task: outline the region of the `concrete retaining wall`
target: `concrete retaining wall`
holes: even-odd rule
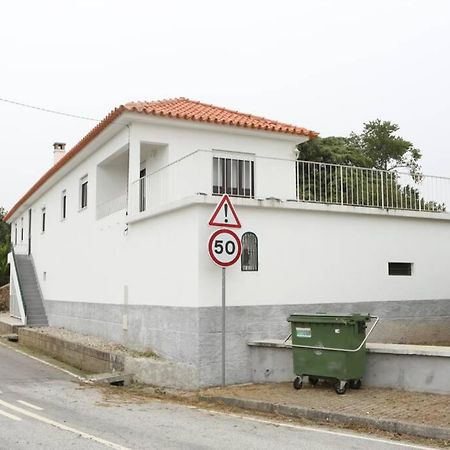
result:
[[[363,383],[368,386],[400,389],[412,391],[445,394],[450,394],[450,347],[416,346],[371,343],[367,345],[368,349],[366,369]],[[250,343],[252,382],[258,383],[269,382],[285,382],[294,380],[292,348],[280,341],[263,341]]]
[[[133,374],[133,378],[135,382],[157,386],[169,387],[188,390],[198,388],[199,384],[198,370],[195,366],[187,364],[183,364],[165,360],[160,358],[134,358],[126,356],[125,361],[125,373]]]
[[[28,328],[18,328],[19,342],[26,347],[34,349],[44,353],[58,360],[66,363],[81,370],[91,373],[101,373],[115,371],[123,371],[124,367],[124,356],[102,351],[79,344],[70,342],[51,336],[42,333],[37,330],[33,330]]]
[[[155,357],[144,358],[112,353],[98,350],[84,345],[48,335],[36,329],[18,328],[19,341],[22,345],[36,350],[88,373],[105,373],[115,371],[119,371],[132,376],[135,382],[158,386],[190,389],[198,387],[198,371],[194,365],[178,363]]]

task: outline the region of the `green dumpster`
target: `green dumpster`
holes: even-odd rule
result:
[[[335,389],[338,394],[344,394],[349,386],[354,389],[359,389],[364,372],[366,360],[366,352],[365,343],[368,337],[378,322],[378,318],[365,314],[291,314],[287,320],[291,323],[294,371],[297,376],[294,381],[294,388],[301,389],[304,376],[308,376],[310,383],[314,385],[321,379],[333,380],[335,384]],[[377,319],[366,336],[366,323],[373,319]]]

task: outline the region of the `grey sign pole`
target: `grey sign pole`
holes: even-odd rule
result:
[[[226,332],[225,328],[226,324],[226,269],[224,266],[222,269],[222,386],[225,386],[225,360],[226,362],[225,353],[225,344]]]

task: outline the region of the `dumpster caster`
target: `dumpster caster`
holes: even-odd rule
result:
[[[337,383],[335,385],[335,389],[336,393],[340,395],[345,394],[346,390],[347,390],[348,384],[346,381],[337,381]]]
[[[352,380],[350,383],[350,388],[352,389],[356,389],[356,390],[361,388],[361,384],[362,384],[360,379],[356,380]]]
[[[309,383],[314,386],[317,385],[317,384],[319,380],[317,377],[309,376],[308,379],[309,379]]]
[[[301,389],[303,384],[302,379],[301,377],[296,377],[293,382],[293,387],[297,390]]]

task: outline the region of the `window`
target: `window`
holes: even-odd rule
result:
[[[389,262],[388,265],[388,274],[391,276],[411,276],[412,274],[412,263],[400,262]]]
[[[15,229],[14,240],[14,244],[17,245],[18,237],[18,230],[17,223],[15,223]]]
[[[46,229],[46,207],[42,208],[42,216],[41,229],[42,233],[44,233]]]
[[[88,177],[86,176],[80,180],[80,209],[84,209],[87,208],[88,196]]]
[[[141,168],[140,172],[139,189],[139,212],[141,212],[145,211],[146,207],[146,168]]]
[[[227,194],[232,196],[254,198],[254,161],[241,159],[234,159],[217,157],[213,157],[213,194]]]
[[[242,243],[241,266],[241,271],[258,271],[258,240],[256,235],[252,232],[247,232],[242,235]]]
[[[67,207],[67,199],[66,190],[64,190],[63,192],[62,190],[61,203],[61,219],[64,220],[66,219]]]
[[[24,238],[24,220],[22,216],[21,221],[21,242],[23,242]]]

